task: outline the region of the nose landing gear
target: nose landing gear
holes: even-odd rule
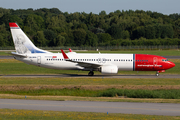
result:
[[[156,74],[157,77],[160,75],[158,74],[166,71],[164,70],[159,70],[161,71],[157,71]]]
[[[93,76],[94,74],[93,70],[92,72],[91,70],[88,74],[88,76]]]
[[[159,71],[157,71],[156,74],[157,78],[159,75]]]

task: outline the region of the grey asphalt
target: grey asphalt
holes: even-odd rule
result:
[[[0,59],[14,59],[14,57],[12,56],[0,56]]]
[[[168,59],[180,59],[180,56],[162,56]],[[0,56],[0,59],[13,59],[13,56]]]
[[[31,78],[29,77],[34,78],[42,78],[40,77],[50,78],[54,77],[55,78],[61,78],[65,77],[63,78],[67,77],[68,79],[68,77],[83,78],[103,78],[101,79],[106,78],[180,78],[180,75],[164,75],[160,74],[158,77],[154,74],[155,75],[101,75],[103,74],[91,76],[86,75],[70,74],[59,74],[57,75],[0,75],[2,77],[7,77],[5,78],[12,77],[26,77]]]
[[[55,101],[35,100],[29,100],[9,99],[0,99],[0,108],[17,109],[37,110],[41,110],[60,111],[67,111],[86,112],[92,112],[111,113],[117,113],[132,114],[136,114],[155,115],[174,116],[180,116],[180,104],[162,103],[141,103],[121,102],[102,102],[82,101]]]

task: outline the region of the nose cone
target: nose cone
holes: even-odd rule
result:
[[[169,68],[175,67],[175,64],[173,62],[169,61]]]

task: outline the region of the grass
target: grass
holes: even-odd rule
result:
[[[64,101],[98,101],[115,102],[138,102],[143,103],[141,102],[146,103],[180,103],[180,99],[156,99],[134,98],[117,97],[87,97],[71,96],[51,96],[45,95],[37,96],[23,95],[7,94],[0,94],[0,98],[3,99],[20,99],[37,100],[47,100]]]
[[[82,74],[87,75],[88,73],[88,71],[69,70],[57,70],[44,68],[31,65],[26,64],[16,60],[12,59],[0,59],[0,75],[18,74],[50,74]],[[177,65],[175,67],[168,70],[164,73],[159,73],[162,74],[180,74],[179,67],[180,69],[180,59],[171,59],[169,60],[173,62]],[[138,75],[143,74],[154,74],[157,72],[151,71],[119,71],[119,74],[134,74]],[[95,72],[95,76],[97,74],[102,74],[99,72]]]
[[[89,120],[95,119],[98,120],[119,120],[136,120],[142,119],[144,120],[149,119],[162,120],[167,120],[180,119],[180,117],[176,116],[164,116],[146,115],[142,115],[128,114],[112,113],[108,113],[108,116],[107,113],[102,113],[84,112],[69,112],[51,111],[31,110],[26,110],[8,109],[0,109],[0,120],[6,119],[10,120],[19,119],[17,120],[25,119],[32,120],[37,119],[50,120],[48,119],[55,120],[86,120],[84,119]]]
[[[180,78],[169,79],[165,78],[161,79],[161,78],[142,79],[134,78],[136,79],[122,78],[121,79],[115,78],[8,78],[0,77],[0,89],[1,93],[0,98],[24,99],[26,95],[28,99],[54,100],[71,100],[94,101],[101,101],[124,102],[151,102],[180,103],[180,99],[160,99],[157,97],[155,97],[159,99],[142,99],[120,98],[116,96],[129,96],[124,92],[126,89],[126,93],[134,93],[134,97],[138,96],[137,93],[148,95],[153,96],[153,95],[160,96],[164,94],[174,95],[177,96],[179,92],[180,84]],[[117,88],[109,95],[114,96],[110,98],[108,97],[98,97],[103,96],[109,92],[110,88]],[[121,91],[122,95],[118,92]],[[171,90],[175,88],[177,90]],[[150,90],[147,92],[144,90]],[[21,96],[15,96],[19,94]],[[160,93],[157,95],[158,91]]]
[[[13,56],[9,53],[12,53],[9,51],[2,51],[4,52],[0,51],[0,56]],[[12,51],[13,51],[13,50],[12,49]]]
[[[108,97],[121,96],[125,96],[129,98],[155,98],[170,99],[180,99],[180,90],[135,90],[121,89],[117,89],[111,88],[113,89],[104,90],[98,93],[98,96],[101,97]]]
[[[9,78],[1,77],[0,80],[0,93],[3,94],[29,95],[33,95],[37,96],[41,95],[62,96],[71,96],[92,97],[107,97],[122,96],[126,96],[132,98],[158,98],[175,99],[179,99],[180,97],[179,93],[180,93],[179,89],[180,87],[180,78],[169,79],[167,78],[148,78],[144,79],[136,78],[132,79],[128,78],[15,78]]]
[[[40,88],[42,89],[21,89],[17,90],[11,89],[1,89],[0,92],[2,94],[8,94],[25,95],[31,95],[38,96],[43,95],[60,96],[73,96],[90,97],[110,97],[121,96],[125,96],[129,98],[152,98],[169,99],[180,99],[180,90],[144,90],[140,89],[142,90],[137,89],[133,90],[125,89],[114,89],[114,88],[103,90],[89,90],[77,88],[66,89],[68,88],[60,89],[51,88],[53,89],[44,88]]]
[[[164,86],[171,86],[169,87],[175,86],[179,86],[180,84],[180,78],[29,78],[31,77],[25,78],[12,77],[8,78],[4,77],[0,77],[0,86],[5,86],[9,85],[16,86],[26,86],[27,88],[28,84],[30,86],[46,86],[46,87],[54,85],[54,87],[57,86],[77,86],[81,87],[86,86],[86,87],[90,86],[99,86],[97,87],[104,86],[118,86],[126,88],[126,87],[131,86],[131,87],[140,86],[146,87],[159,86],[160,88]]]

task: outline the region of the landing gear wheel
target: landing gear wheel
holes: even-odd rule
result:
[[[92,72],[91,70],[88,74],[88,76],[93,76],[94,74],[93,70]]]
[[[159,76],[159,72],[157,70],[156,76],[158,77]]]

